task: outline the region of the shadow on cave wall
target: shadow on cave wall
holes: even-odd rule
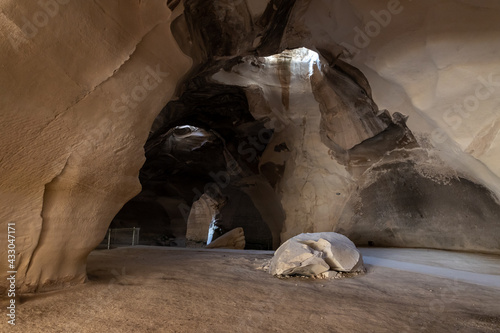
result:
[[[165,234],[141,239],[141,243],[160,244],[156,239],[176,239],[175,244],[185,244],[186,225],[191,205],[205,193],[226,204],[221,213],[223,228],[244,227],[248,248],[268,249],[275,248],[280,242],[281,221],[265,221],[249,196],[233,185],[245,178],[259,175],[259,158],[267,146],[268,139],[264,143],[259,133],[267,132],[270,139],[273,131],[264,129],[264,121],[256,121],[250,113],[245,91],[239,87],[212,83],[206,78],[222,68],[229,69],[240,61],[243,54],[252,52],[263,56],[281,52],[278,41],[283,35],[295,1],[272,0],[259,18],[254,21],[245,2],[185,0],[184,13],[172,25],[171,29],[181,49],[193,58],[194,66],[178,93],[179,99],[171,102],[163,109],[153,125],[150,136],[145,146],[146,162],[139,175],[143,191],[128,203],[111,224],[111,227],[140,225],[143,236],[160,232]],[[230,181],[221,185],[220,173],[231,173]],[[261,42],[256,50],[251,51],[253,38],[259,38]],[[167,1],[168,6],[173,10],[179,5],[180,1]],[[157,211],[160,205],[166,213],[160,220]],[[272,174],[274,186],[280,175]],[[137,211],[141,211],[141,218],[136,217]],[[230,170],[236,164],[237,172]],[[279,204],[279,199],[269,201]],[[146,207],[156,207],[151,211]],[[253,198],[259,202],[262,198]],[[217,60],[221,56],[225,60]]]
[[[186,246],[186,227],[190,206],[205,193],[218,200],[223,196],[227,203],[222,212],[222,227],[227,231],[232,228],[243,227],[245,232],[247,248],[258,249],[272,249],[273,236],[249,197],[230,184],[246,176],[258,174],[259,157],[266,147],[265,143],[259,141],[258,145],[252,144],[262,131],[267,131],[261,121],[256,121],[250,113],[246,96],[244,90],[238,87],[215,84],[204,81],[198,77],[188,85],[188,89],[178,100],[170,102],[157,117],[145,147],[146,161],[140,173],[140,180],[143,188],[141,193],[127,204],[112,222],[111,228],[128,227],[141,227],[141,244]],[[232,161],[240,170],[226,183],[225,176]],[[248,149],[252,149],[257,153],[252,160],[245,153]]]
[[[185,13],[173,23],[172,30],[182,50],[193,58],[194,67],[178,90],[178,100],[172,101],[163,109],[153,125],[150,136],[145,146],[147,160],[139,176],[144,190],[126,206],[113,222],[112,226],[140,224],[141,231],[152,236],[141,242],[159,244],[154,233],[171,240],[171,244],[184,245],[190,206],[204,193],[226,206],[220,208],[223,228],[243,227],[249,248],[270,249],[269,239],[274,249],[281,240],[279,234],[286,221],[270,221],[256,205],[257,200],[241,189],[242,179],[260,176],[272,190],[277,188],[287,166],[270,164],[259,165],[260,158],[268,143],[257,138],[263,130],[273,134],[263,126],[268,119],[256,120],[250,112],[246,89],[237,86],[216,84],[210,80],[211,75],[221,70],[230,71],[249,59],[243,56],[256,58],[281,53],[284,49],[301,47],[295,35],[290,38],[296,42],[292,47],[283,42],[288,22],[296,1],[272,0],[259,18],[252,18],[244,1],[233,6],[230,0],[209,1],[185,0]],[[378,109],[372,98],[370,86],[362,73],[339,58],[333,41],[331,47],[319,46],[315,49],[320,54],[322,65],[311,77],[312,92],[320,106],[322,143],[329,148],[334,161],[344,166],[352,178],[347,180],[353,190],[338,221],[329,225],[329,229],[313,231],[340,231],[360,245],[427,247],[495,252],[500,250],[500,244],[496,236],[500,231],[500,207],[496,198],[486,187],[475,183],[465,175],[455,175],[447,183],[442,183],[443,162],[437,158],[415,158],[434,148],[423,148],[406,125],[406,116]],[[289,149],[285,142],[272,148],[278,153]],[[280,200],[274,192],[272,203],[279,206]],[[229,174],[228,180],[221,180],[221,174]],[[250,159],[245,151],[255,152]],[[172,1],[168,4],[175,7],[178,2]]]

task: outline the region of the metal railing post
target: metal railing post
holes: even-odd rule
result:
[[[111,228],[109,228],[108,231],[108,241],[107,248],[109,251],[110,247],[111,233]]]

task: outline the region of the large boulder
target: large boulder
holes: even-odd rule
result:
[[[362,256],[354,244],[346,237],[340,234],[332,232],[325,232],[323,233],[307,233],[301,234],[290,239],[279,247],[271,261],[269,270],[272,275],[279,276],[317,276],[328,271],[347,272],[359,272],[364,271]]]
[[[189,215],[187,222],[187,226],[186,237],[189,240],[199,242],[206,242],[207,240],[210,224],[218,212],[217,206],[217,202],[207,194],[203,194],[197,201],[193,202]]]
[[[243,228],[239,227],[232,230],[222,235],[206,246],[206,248],[212,249],[216,248],[239,249],[245,249],[245,239],[244,232]]]

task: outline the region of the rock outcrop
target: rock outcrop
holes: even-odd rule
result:
[[[250,215],[259,217],[258,228],[249,221],[244,226],[248,242],[273,248],[301,232],[339,231],[361,244],[425,247],[500,253],[500,158],[500,130],[499,5],[489,0],[397,1],[258,0],[254,1],[205,0],[124,2],[119,0],[23,2],[8,0],[0,3],[1,87],[0,158],[0,220],[4,229],[7,223],[16,223],[17,286],[23,292],[85,281],[85,258],[104,236],[111,220],[125,203],[141,190],[138,178],[146,150],[147,161],[140,173],[144,206],[161,208],[178,233],[184,232],[192,203],[205,193],[218,202],[243,197]],[[5,287],[5,272],[0,272],[0,289]],[[200,128],[201,137],[185,129]],[[0,255],[6,258],[6,248],[1,248]]]
[[[218,212],[217,207],[217,202],[213,200],[210,196],[203,194],[197,201],[193,202],[187,222],[187,227],[186,236],[187,240],[198,242],[206,242],[207,240],[210,225],[215,216]]]
[[[241,249],[241,250],[245,248],[245,237],[243,228],[236,228],[224,234],[217,238],[206,246],[206,248],[211,249],[219,248],[234,249]]]
[[[182,13],[182,6],[172,13],[164,1],[128,2],[113,1],[52,1],[53,7],[43,5],[51,2],[31,2],[3,1],[0,6],[0,34],[2,74],[0,78],[1,99],[0,160],[0,222],[4,231],[7,223],[16,223],[17,285],[20,291],[32,291],[85,281],[85,258],[103,239],[110,222],[124,204],[141,190],[137,175],[144,161],[144,145],[154,119],[173,94],[180,79],[191,66],[191,60],[180,51],[169,28],[172,21]],[[6,258],[7,247],[1,247],[0,255]],[[0,274],[3,288],[6,271],[2,270]]]
[[[344,272],[360,272],[364,271],[362,256],[354,244],[346,237],[337,233],[328,233],[308,233],[298,235],[286,241],[275,253],[270,263],[269,270],[270,274],[277,276],[318,276],[329,271]]]

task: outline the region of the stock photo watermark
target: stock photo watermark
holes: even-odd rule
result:
[[[127,114],[135,109],[143,101],[148,97],[151,92],[158,88],[163,81],[170,76],[170,72],[163,72],[159,63],[154,69],[148,66],[145,69],[142,76],[141,83],[137,85],[127,94],[122,94],[120,98],[112,102],[112,112],[121,114],[119,119],[123,119]]]
[[[230,3],[226,3],[218,1],[215,1],[213,4],[215,13],[217,14],[219,20],[221,21],[225,21],[226,17],[227,14],[234,11],[235,8],[245,1],[246,0],[235,0],[234,2]]]
[[[38,35],[41,30],[48,26],[51,19],[58,15],[62,6],[66,5],[73,0],[39,0],[37,3],[39,10],[33,13],[29,18],[25,16],[21,17],[22,23],[20,27],[20,33],[11,33],[9,36],[9,41],[16,52],[19,52],[22,45],[27,43]]]
[[[15,222],[11,222],[7,224],[7,268],[8,266],[7,275],[8,287],[7,294],[9,301],[7,308],[7,315],[9,324],[15,326],[16,324],[16,277],[17,273],[16,266],[16,226]]]
[[[147,66],[143,71],[138,84],[133,87],[129,92],[121,94],[120,98],[115,99],[110,105],[113,115],[118,115],[118,119],[122,120],[134,112],[141,102],[143,102],[154,90],[158,88],[163,81],[170,76],[170,72],[165,72],[161,69],[161,65],[157,64],[155,67]],[[78,154],[78,151],[86,151],[95,147],[109,135],[114,123],[114,119],[111,117],[106,117],[98,123],[89,131],[85,132],[85,137],[81,145],[83,149],[75,150],[75,154]]]
[[[476,87],[473,93],[466,95],[462,101],[458,103],[456,103],[445,111],[442,117],[443,122],[447,125],[447,127],[455,131],[459,129],[463,124],[465,119],[469,118],[480,108],[481,103],[492,98],[496,92],[500,92],[500,79],[495,79],[499,75],[495,73],[490,73],[488,77],[478,76]],[[435,128],[431,134],[431,139],[434,144],[442,144],[448,140],[448,136],[443,128]]]
[[[382,32],[386,28],[390,25],[393,20],[393,17],[402,13],[404,8],[400,0],[389,0],[386,6],[386,8],[378,11],[372,10],[370,12],[370,20],[362,27],[357,26],[353,29],[355,33],[352,44],[345,42],[340,43],[347,51],[349,54],[347,62],[351,62],[360,52],[371,44],[372,40],[378,37]],[[410,2],[413,0],[407,0]]]
[[[132,283],[133,276],[126,273],[126,267],[121,267],[121,269],[115,268],[105,271],[110,273],[113,277],[108,281],[104,289],[100,289],[99,296],[99,301],[85,302],[79,302],[73,311],[76,313],[80,314],[79,318],[86,318],[81,322],[77,321],[68,323],[67,329],[71,329],[72,332],[79,332],[88,327],[86,326],[95,320],[93,314],[97,314],[103,312],[103,310],[110,306],[113,306],[114,299],[120,295],[124,291],[123,286],[127,285]]]
[[[274,134],[283,131],[290,122],[290,120],[286,119],[283,115],[273,108],[272,112],[276,117],[271,120],[269,124],[272,129],[264,128],[260,130],[256,136],[251,136],[239,144],[237,150],[239,154],[243,156],[248,163],[254,161],[258,156],[259,152],[264,151],[272,139]],[[231,177],[236,177],[241,175],[243,171],[237,162],[234,159],[229,161],[226,170],[216,172],[210,172],[209,175],[214,181],[206,184],[203,189],[203,193],[200,189],[196,188],[191,189],[194,193],[193,202],[198,200],[205,193],[207,193],[215,195],[230,185]],[[191,207],[185,203],[182,203],[177,206],[185,221],[187,221],[190,213]]]
[[[439,320],[439,316],[443,314],[446,309],[446,306],[450,304],[454,301],[453,296],[460,297],[466,289],[466,285],[460,282],[456,278],[452,280],[446,279],[446,284],[444,288],[440,288],[438,291],[430,290],[431,292],[435,292],[435,298],[431,300],[425,310],[412,312],[408,318],[405,330],[401,333],[410,333],[419,331],[422,332],[429,332],[429,326]],[[436,318],[432,321],[428,322],[419,321],[419,316],[423,314],[427,311],[434,314]],[[417,322],[418,320],[421,324],[418,328],[410,324]]]

